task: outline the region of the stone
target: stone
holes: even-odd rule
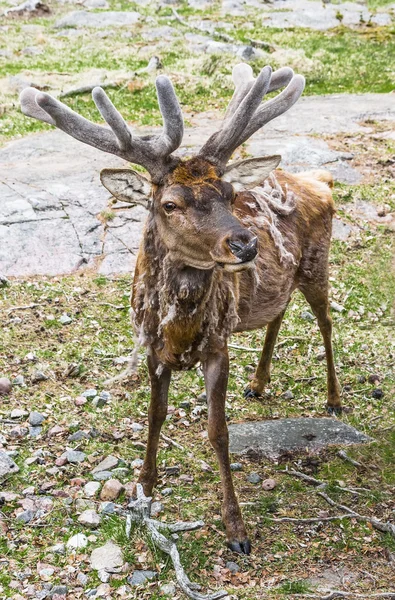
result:
[[[47,417],[39,412],[33,411],[29,414],[29,423],[34,427],[41,425],[46,418]]]
[[[92,498],[97,495],[97,494],[101,487],[100,483],[95,481],[91,481],[87,483],[86,483],[83,489],[84,493],[88,498]]]
[[[92,471],[92,474],[103,471],[110,471],[116,467],[117,467],[118,463],[119,463],[119,459],[114,456],[110,455],[104,459],[96,466],[94,468]]]
[[[307,321],[314,321],[315,319],[314,315],[313,315],[308,311],[303,311],[300,315],[302,319],[306,320]]]
[[[114,514],[115,512],[115,504],[112,502],[108,502],[102,502],[99,507],[99,511],[104,514]]]
[[[23,409],[13,409],[10,414],[10,418],[13,419],[18,419],[26,417],[29,414],[28,411],[27,411]]]
[[[282,395],[283,398],[287,400],[290,400],[294,398],[294,395],[292,391],[290,390],[286,390]]]
[[[230,446],[230,453],[247,454],[251,452],[272,459],[277,459],[285,454],[302,452],[306,451],[317,452],[329,446],[345,446],[370,442],[373,439],[347,424],[333,418],[286,418],[277,420],[233,424],[229,424]]]
[[[86,456],[84,452],[73,450],[67,450],[66,453],[66,458],[69,463],[76,464],[83,462],[85,460]]]
[[[97,514],[95,510],[89,509],[83,512],[78,518],[79,523],[88,527],[95,528],[100,525],[101,519],[100,515]]]
[[[332,29],[341,25],[348,27],[357,27],[364,23],[370,22],[382,25],[387,25],[391,23],[391,16],[387,13],[381,13],[373,16],[364,4],[355,2],[345,2],[333,4],[327,2],[323,3],[313,3],[309,0],[282,0],[281,3],[277,3],[273,5],[269,4],[270,10],[267,5],[263,5],[262,15],[264,26],[274,27],[284,29],[298,27],[308,28],[316,30],[325,30]]]
[[[100,571],[104,570],[108,572],[112,572],[118,570],[122,567],[124,562],[121,548],[112,541],[108,541],[105,545],[97,548],[92,551],[90,559],[92,569]]]
[[[232,574],[240,572],[240,568],[238,564],[232,561],[228,561],[225,566]]]
[[[100,499],[103,501],[113,501],[117,499],[122,491],[123,491],[124,487],[117,479],[108,479],[104,484],[100,494]]]
[[[248,482],[253,484],[257,484],[261,481],[261,477],[257,473],[253,472],[254,473],[250,473],[247,477],[247,480]]]
[[[168,488],[164,488],[161,492],[162,496],[166,497],[172,495],[173,493],[173,489],[170,487],[166,487]]]
[[[138,458],[137,458],[133,460],[131,464],[132,468],[136,468],[139,469],[143,466],[144,462],[142,459]]]
[[[45,381],[49,378],[41,371],[38,370],[34,372],[31,378],[31,382],[34,383],[38,383],[44,381]]]
[[[68,587],[65,585],[55,585],[51,588],[50,593],[50,597],[54,597],[56,595],[60,596],[64,596],[68,594]]]
[[[64,555],[66,550],[66,547],[64,543],[58,543],[48,548],[49,551],[54,553],[57,554]]]
[[[80,441],[84,439],[89,439],[89,435],[85,432],[81,430],[79,430],[69,436],[68,437],[68,442],[73,442]]]
[[[67,325],[71,323],[72,321],[71,316],[70,318],[67,314],[63,314],[59,319],[59,323],[60,323],[63,325]]]
[[[95,398],[97,395],[97,390],[92,388],[85,391],[80,395],[83,397],[89,399]]]
[[[82,533],[77,533],[68,540],[66,546],[67,550],[71,551],[84,549],[87,545],[88,544],[88,540],[86,536]]]
[[[270,478],[266,479],[262,482],[262,487],[266,492],[275,488],[277,484],[275,480]]]
[[[17,514],[16,519],[19,522],[21,522],[25,524],[29,523],[34,517],[35,515],[35,511],[34,511],[30,509],[24,511]]]
[[[21,387],[25,386],[25,380],[23,376],[22,375],[18,375],[17,378],[16,376],[12,382],[13,385],[17,386],[21,386]]]
[[[166,584],[161,584],[159,585],[161,592],[165,595],[171,596],[174,597],[176,593],[176,585],[172,582],[170,582]]]
[[[113,475],[111,471],[102,471],[93,474],[93,478],[97,481],[105,481],[111,479]]]
[[[358,229],[350,224],[343,222],[340,218],[334,217],[332,223],[332,239],[333,239],[345,242],[348,240],[352,233]]]
[[[235,472],[243,470],[243,465],[241,463],[235,462],[237,463],[231,463],[230,465],[230,469]]]
[[[83,27],[102,28],[116,26],[124,27],[136,24],[140,18],[140,14],[134,11],[124,12],[109,11],[105,12],[93,13],[85,11],[75,11],[66,15],[58,21],[56,22],[55,27],[60,28],[76,27],[80,28]]]
[[[8,378],[2,377],[0,379],[0,396],[3,395],[7,395],[11,392],[12,388],[12,386],[11,382]]]
[[[157,577],[157,573],[153,571],[147,570],[135,570],[132,575],[127,578],[128,583],[132,585],[141,585],[147,582],[148,581],[155,579]]]
[[[9,475],[17,473],[19,470],[19,468],[13,460],[7,453],[0,450],[0,480],[5,477]]]

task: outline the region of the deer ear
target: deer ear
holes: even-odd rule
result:
[[[114,197],[123,202],[139,204],[148,207],[151,188],[149,180],[141,174],[129,169],[103,169],[100,174],[100,178],[103,185]]]
[[[225,173],[222,179],[232,184],[237,192],[243,189],[251,189],[263,182],[269,175],[279,164],[281,160],[281,155],[275,155],[273,156],[267,156],[248,159],[231,164],[226,168]]]

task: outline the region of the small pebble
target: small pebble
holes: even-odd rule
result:
[[[13,381],[13,385],[18,386],[25,386],[25,380],[23,376],[22,375],[18,375]]]
[[[161,492],[162,496],[167,497],[165,496],[169,496],[173,494],[173,489],[170,487],[166,488],[164,488]]]
[[[247,480],[248,482],[253,484],[257,484],[261,481],[261,477],[257,473],[253,472],[254,473],[250,473],[247,477]]]
[[[290,390],[286,390],[282,395],[283,398],[287,400],[290,400],[294,398],[294,395],[292,391]]]
[[[314,321],[315,318],[314,317],[309,311],[303,311],[300,316],[303,319],[309,321]]]
[[[117,499],[125,487],[116,479],[110,479],[105,482],[101,491],[100,496],[101,501],[112,501]]]
[[[83,512],[78,518],[79,523],[88,527],[95,528],[100,525],[101,519],[101,518],[97,513],[95,510],[89,509]]]
[[[66,451],[66,458],[69,463],[75,464],[83,462],[85,460],[86,456],[84,452],[73,450],[70,450]]]
[[[265,479],[262,483],[262,488],[267,491],[271,490],[275,488],[277,484],[275,480],[271,478],[267,478],[269,479]]]
[[[82,533],[78,533],[70,538],[67,543],[66,546],[68,550],[78,550],[82,549],[86,547],[88,543],[88,540],[86,536]]]
[[[230,465],[230,469],[235,472],[243,470],[243,465],[241,463],[235,462],[237,463],[231,463]]]
[[[1,378],[0,379],[0,396],[3,395],[7,395],[11,392],[12,386],[11,381],[7,378],[3,377]]]
[[[93,481],[89,481],[91,482],[86,483],[83,489],[85,495],[89,498],[96,496],[96,495],[100,489],[101,485],[99,482]]]
[[[142,459],[138,458],[137,458],[132,461],[131,465],[133,468],[137,468],[139,469],[143,466],[144,462]]]
[[[381,399],[384,395],[384,393],[382,389],[381,388],[377,388],[373,390],[371,396],[376,399]]]
[[[93,477],[95,481],[105,481],[111,479],[113,475],[111,471],[102,471],[93,474]]]
[[[42,413],[35,411],[31,411],[29,417],[29,423],[34,427],[41,425],[46,418],[45,415],[41,414]]]
[[[13,419],[17,419],[25,417],[29,414],[28,411],[27,411],[23,409],[13,409],[10,414],[10,418]]]
[[[227,563],[226,561],[226,567],[232,574],[236,573],[240,571],[239,565],[236,563],[232,561],[228,561]]]
[[[170,583],[159,585],[160,589],[163,594],[166,595],[174,597],[176,593],[176,587],[174,583],[170,582]]]
[[[27,524],[28,523],[34,518],[35,514],[36,513],[32,510],[25,510],[17,515],[16,518],[17,521]]]
[[[141,585],[145,583],[145,582],[156,578],[157,577],[157,573],[153,571],[139,570],[135,570],[132,575],[127,578],[128,583],[132,585]]]
[[[67,325],[71,323],[72,321],[72,320],[65,312],[59,319],[59,323],[63,325]]]
[[[97,392],[96,389],[92,389],[92,388],[85,391],[80,395],[85,398],[91,399],[97,396]]]

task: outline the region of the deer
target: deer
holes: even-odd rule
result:
[[[163,131],[149,136],[136,136],[102,89],[98,86],[91,92],[97,108],[109,127],[90,122],[54,98],[33,88],[26,88],[21,95],[21,109],[24,114],[53,125],[78,140],[144,168],[150,177],[129,168],[105,169],[100,173],[101,182],[117,200],[146,206],[148,213],[133,279],[131,301],[134,325],[141,344],[146,347],[151,394],[148,416],[149,431],[145,459],[138,479],[146,496],[150,496],[158,478],[156,459],[161,429],[167,415],[168,395],[172,371],[188,370],[200,363],[203,369],[208,408],[208,437],[217,457],[222,487],[222,515],[228,546],[235,553],[250,554],[251,546],[233,485],[229,454],[229,435],[224,411],[229,372],[228,339],[232,333],[267,328],[262,353],[254,376],[245,391],[246,399],[260,398],[270,380],[270,365],[279,329],[292,293],[297,289],[302,292],[316,317],[325,347],[327,366],[327,409],[334,414],[341,411],[340,387],[335,370],[328,296],[328,261],[334,205],[331,191],[332,177],[326,170],[291,174],[278,168],[281,155],[256,157],[229,162],[234,152],[260,128],[291,108],[303,93],[305,78],[287,67],[274,71],[266,65],[255,78],[251,67],[243,62],[233,68],[234,92],[221,124],[193,157],[181,158],[176,152],[183,140],[183,118],[180,105],[170,79],[161,73],[156,79],[157,98],[163,119]],[[262,103],[264,95],[281,89],[280,93]]]

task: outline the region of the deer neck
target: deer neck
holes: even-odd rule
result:
[[[142,267],[135,280],[132,304],[135,315],[135,321],[142,343],[155,351],[160,361],[175,369],[188,369],[202,358],[204,354],[224,345],[227,338],[238,322],[237,307],[238,303],[237,278],[235,274],[225,272],[218,268],[203,270],[186,265],[175,259],[168,251],[160,239],[153,218],[150,218],[146,229],[142,254]]]

